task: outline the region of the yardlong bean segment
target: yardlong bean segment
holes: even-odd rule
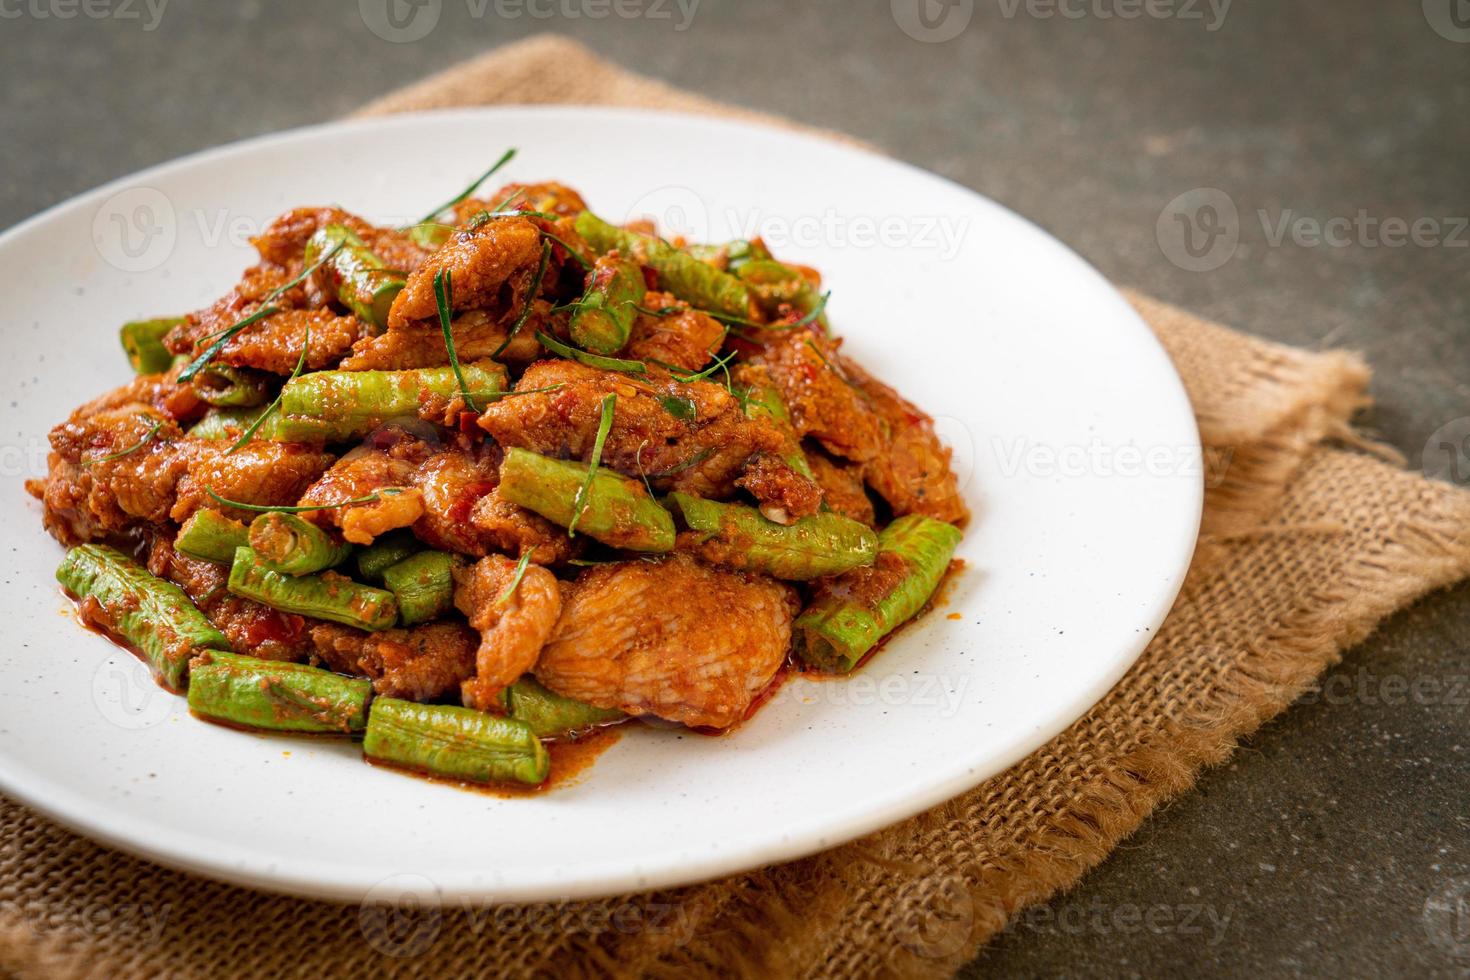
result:
[[[189,707],[195,714],[234,725],[263,730],[287,732],[352,734],[365,729],[372,686],[368,679],[348,677],[304,665],[265,660],[236,654],[208,651],[191,663],[188,696]]]
[[[775,387],[767,385],[756,385],[745,390],[742,404],[746,416],[753,419],[769,418],[785,431],[791,424],[790,413],[780,393]],[[782,455],[782,459],[796,472],[809,479],[814,478],[810,464],[798,443],[789,447]]]
[[[460,557],[441,551],[423,551],[388,567],[382,573],[383,584],[397,599],[401,623],[406,626],[434,619],[452,608],[454,590],[453,571],[464,563]]]
[[[380,582],[385,571],[392,566],[423,550],[425,546],[408,530],[399,530],[376,538],[372,544],[357,550],[355,558],[359,577],[370,582]]]
[[[192,439],[207,441],[218,441],[227,440],[232,442],[240,438],[258,417],[261,411],[257,406],[247,408],[215,408],[210,410],[196,423],[188,429],[188,436]]]
[[[868,526],[834,513],[822,513],[800,518],[786,526],[765,518],[758,510],[738,503],[720,503],[677,492],[669,495],[670,502],[679,509],[705,559],[730,567],[762,572],[784,579],[807,580],[840,573],[856,567],[873,564],[878,545],[878,536]]]
[[[224,516],[217,511],[207,508],[201,508],[188,518],[180,528],[174,543],[176,550],[188,556],[220,564],[232,564],[237,549],[247,546],[249,542],[249,529],[241,523]]]
[[[825,332],[829,326],[824,310],[825,302],[817,285],[799,270],[770,259],[756,259],[741,263],[737,275],[750,289],[757,305],[769,317],[777,317],[783,304],[804,315],[816,314],[815,320]]]
[[[317,525],[295,514],[269,511],[256,517],[250,526],[248,543],[264,567],[272,571],[294,576],[307,574],[333,567],[345,560],[352,550],[351,546]]]
[[[622,349],[627,343],[637,311],[637,306],[646,291],[642,271],[635,262],[604,255],[596,261],[588,277],[586,292],[575,308],[570,323],[571,338],[581,347],[600,354],[612,354]]]
[[[639,552],[665,552],[674,548],[675,534],[672,518],[649,494],[643,483],[600,468],[587,483],[589,467],[583,464],[547,458],[516,447],[508,450],[500,472],[500,493],[506,500],[535,512],[566,528],[576,519],[578,531],[611,546]],[[580,513],[577,507],[578,494],[587,485]]]
[[[748,317],[751,312],[751,294],[740,280],[657,238],[613,226],[588,211],[577,217],[576,230],[599,253],[604,254],[616,249],[624,256],[652,267],[659,275],[659,287],[700,309],[736,317]]]
[[[535,785],[546,781],[551,762],[544,746],[527,723],[462,707],[420,704],[393,698],[379,697],[372,702],[363,747],[368,758],[436,775],[482,783],[505,781]]]
[[[617,709],[596,707],[551,691],[529,674],[506,688],[506,705],[509,716],[528,725],[539,738],[551,738],[584,732],[592,729],[626,720],[629,715]]]
[[[158,578],[113,547],[91,543],[70,549],[57,571],[56,580],[79,600],[81,615],[88,622],[139,651],[152,668],[156,678],[171,689],[182,689],[190,657],[200,650],[229,650],[228,639],[206,619],[178,586]]]
[[[400,371],[324,371],[303,375],[288,383],[282,391],[281,406],[286,419],[298,418],[324,421],[331,427],[340,424],[345,428],[370,429],[382,421],[403,416],[415,416],[424,398],[431,395],[447,399],[459,392],[459,380],[454,370],[447,366]],[[507,390],[507,370],[497,362],[485,360],[461,365],[467,389],[476,395],[492,397]]]
[[[173,356],[164,345],[163,339],[170,331],[183,322],[183,318],[160,318],[147,320],[133,321],[123,324],[119,332],[121,344],[134,371],[139,374],[152,374],[166,372],[173,362]]]
[[[387,268],[386,263],[371,250],[358,234],[343,225],[327,224],[307,241],[305,260],[309,266],[330,255],[321,265],[318,273],[338,300],[360,318],[380,329],[387,327],[388,310],[406,283],[401,273]]]
[[[200,398],[210,405],[225,408],[248,408],[262,405],[269,399],[269,390],[265,376],[257,372],[211,362],[194,374],[193,385]]]
[[[806,662],[823,670],[847,673],[888,633],[920,612],[941,582],[962,534],[957,527],[931,518],[912,515],[896,519],[879,536],[879,557],[873,567],[853,571],[830,583],[795,623],[799,653]]]
[[[393,626],[397,619],[397,604],[392,592],[363,585],[331,572],[311,575],[291,576],[268,570],[249,547],[237,549],[231,568],[227,586],[230,592],[286,612],[325,619],[366,630],[382,630]]]

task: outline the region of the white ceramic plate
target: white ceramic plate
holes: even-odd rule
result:
[[[683,883],[807,854],[889,824],[966,790],[1024,757],[1095,704],[1135,659],[1172,603],[1195,543],[1202,485],[1196,429],[1182,386],[1150,332],[1107,282],[1066,248],[1021,218],[955,184],[889,159],[787,132],[681,116],[587,108],[502,108],[326,125],[239,143],[148,170],[55,207],[0,237],[4,393],[0,517],[7,529],[0,652],[0,788],[88,836],[179,868],[284,892],[355,900],[377,886],[489,901],[571,898]],[[506,799],[445,787],[362,764],[355,744],[254,736],[201,723],[150,683],[132,657],[75,625],[51,577],[63,550],[40,529],[40,506],[22,491],[24,478],[44,474],[45,433],[73,407],[128,378],[115,327],[125,319],[199,308],[229,288],[253,257],[245,238],[290,205],[335,203],[374,219],[405,221],[457,191],[509,144],[521,148],[504,179],[559,179],[581,190],[594,209],[613,220],[646,213],[708,241],[762,232],[780,257],[819,266],[833,292],[829,311],[851,354],[940,419],[976,516],[959,552],[968,565],[943,606],[847,682],[794,682],[739,732],[721,739],[649,728],[631,730],[578,782],[542,796]]]

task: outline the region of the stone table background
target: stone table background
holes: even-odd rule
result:
[[[904,159],[970,186],[1041,223],[1114,279],[1234,326],[1294,344],[1362,349],[1377,370],[1368,427],[1418,466],[1435,431],[1470,414],[1470,72],[1470,5],[1464,0],[819,0],[784,3],[708,0],[483,0],[413,0],[442,8],[437,29],[417,43],[387,43],[367,29],[362,11],[405,0],[212,3],[164,0],[0,0],[0,228],[116,176],[208,146],[331,118],[445,65],[539,30],[566,32],[621,63],[693,90],[857,135]],[[1023,918],[967,968],[968,975],[1461,975],[1470,970],[1470,586],[1433,596],[1392,620],[1329,675],[1322,693],[1291,709],[1144,828],[1070,894]],[[1419,242],[1390,247],[1379,229],[1361,219],[1421,221]],[[1177,212],[1192,221],[1204,271],[1187,271]],[[1338,217],[1331,241],[1310,233]],[[1468,459],[1452,477],[1470,482]]]

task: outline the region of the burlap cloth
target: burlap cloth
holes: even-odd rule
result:
[[[1367,366],[1351,353],[1309,353],[1247,337],[1137,295],[1132,300],[1171,354],[1193,400],[1204,442],[1223,476],[1207,492],[1201,547],[1180,598],[1154,642],[1112,692],[1076,724],[1032,756],[968,794],[898,826],[808,859],[690,888],[606,901],[486,911],[447,906],[384,917],[358,908],[270,896],[170,872],[89,843],[15,804],[0,799],[0,964],[17,975],[356,975],[386,972],[416,976],[640,973],[671,976],[715,972],[760,975],[948,974],[973,955],[1017,910],[1068,887],[1135,829],[1157,805],[1189,788],[1201,768],[1227,758],[1239,739],[1279,712],[1386,616],[1424,593],[1470,575],[1470,495],[1361,452],[1347,421],[1366,402]],[[370,114],[488,103],[589,103],[650,106],[755,118],[609,66],[575,44],[546,36],[504,48],[375,103]]]

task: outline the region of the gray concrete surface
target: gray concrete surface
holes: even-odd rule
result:
[[[1464,0],[1214,0],[933,0],[922,20],[913,2],[699,2],[688,25],[674,0],[641,17],[593,19],[597,0],[443,1],[439,26],[418,43],[386,43],[366,29],[357,2],[206,2],[122,0],[0,0],[0,227],[117,175],[221,142],[334,117],[377,95],[493,45],[543,29],[570,33],[623,63],[688,88],[852,133],[991,196],[1041,223],[1114,278],[1228,323],[1295,344],[1357,347],[1373,360],[1379,404],[1366,423],[1416,464],[1435,430],[1470,413],[1470,234],[1452,218],[1470,215],[1470,10]],[[1302,975],[1447,976],[1470,972],[1470,830],[1466,830],[1470,587],[1436,595],[1394,618],[1329,676],[1327,693],[1289,710],[1046,911],[1024,918],[965,971],[971,976]],[[1176,218],[1159,219],[1177,196],[1204,187],[1225,193],[1239,220],[1212,223],[1198,193],[1183,200],[1205,271],[1186,271]],[[1391,247],[1359,217],[1420,221],[1420,243]],[[1309,223],[1348,218],[1335,244],[1314,243]],[[1419,683],[1419,698],[1399,696],[1398,683]]]

